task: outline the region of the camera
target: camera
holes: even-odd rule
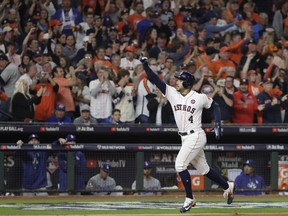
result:
[[[46,76],[46,72],[42,71],[39,73],[37,73],[37,78],[40,79],[45,77]]]

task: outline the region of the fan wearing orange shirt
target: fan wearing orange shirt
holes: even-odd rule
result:
[[[243,39],[241,37],[241,33],[238,31],[233,31],[232,34],[231,42],[228,47],[228,48],[230,52],[230,59],[235,63],[236,63],[238,66],[240,62],[243,55],[242,51],[241,53],[241,48],[244,43],[246,38]],[[246,35],[244,36],[246,37]]]
[[[187,6],[183,6],[179,9],[179,13],[174,15],[175,19],[177,28],[182,28],[183,26],[183,21],[184,17],[190,17],[189,11],[190,13],[191,9],[191,8]]]
[[[42,96],[41,102],[37,105],[36,104],[34,115],[34,120],[38,122],[45,122],[50,116],[54,114],[54,110],[56,103],[56,95],[59,89],[59,88],[58,84],[54,81],[49,73],[45,73],[43,72],[42,71],[40,79],[39,77],[39,83],[36,85],[35,90],[38,91],[41,87],[45,87],[46,89]],[[50,64],[49,61],[48,64]]]
[[[216,54],[219,53],[219,50],[218,50],[213,47],[207,47],[205,50],[205,52],[199,56],[197,58],[195,64],[196,62],[196,67],[197,69],[204,65],[208,67],[211,72],[212,70],[213,76],[216,74],[216,70],[214,64],[214,62],[212,61],[215,57]],[[215,78],[214,76],[213,78]]]
[[[258,84],[257,84],[256,80],[257,82],[257,75],[258,75],[257,71],[256,71],[252,69],[247,72],[248,84],[249,82],[248,87],[249,92],[250,92],[255,96],[256,96],[261,92],[263,91],[263,87]]]
[[[108,60],[105,59],[105,48],[100,46],[100,47],[97,48],[96,55],[93,59],[93,64],[94,64],[99,61],[102,61],[102,63],[104,66],[111,67],[112,65],[112,63]]]
[[[54,77],[54,81],[59,85],[59,90],[56,96],[56,104],[61,104],[65,105],[66,109],[65,110],[67,114],[71,117],[74,117],[75,107],[75,105],[70,87],[76,85],[76,80],[75,71],[72,72],[72,78],[70,79],[66,79],[65,76],[63,69],[59,66],[56,66],[53,70],[52,72]]]
[[[230,53],[230,52],[227,46],[224,46],[220,48],[220,52],[219,55],[220,59],[214,62],[215,69],[217,74],[214,74],[214,77],[225,78],[226,76],[226,74],[222,72],[221,68],[224,67],[229,67],[227,66],[234,67],[235,69],[235,65],[230,59],[229,61]]]
[[[128,22],[130,26],[131,32],[135,33],[136,27],[139,21],[143,20],[146,17],[142,16],[143,10],[144,12],[144,7],[142,2],[137,2],[135,5],[135,9],[134,7],[135,13],[129,16],[128,18]]]

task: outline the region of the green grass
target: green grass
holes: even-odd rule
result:
[[[81,210],[65,211],[35,211],[16,209],[12,209],[0,208],[0,215],[9,215],[13,216],[18,215],[52,215],[56,216],[57,215],[79,215],[112,214],[132,214],[130,215],[139,214],[149,214],[153,215],[158,214],[179,214],[179,210],[178,209],[172,210],[167,211],[167,210],[128,210],[106,211],[100,210],[102,211],[85,211]],[[252,209],[241,209],[237,208],[221,209],[199,209],[195,208],[191,210],[190,209],[190,213],[236,213],[234,214],[241,213],[288,213],[288,208],[282,209],[277,209],[273,208],[269,209],[258,208]]]
[[[40,197],[36,198],[12,197],[0,199],[0,211],[0,215],[9,215],[13,216],[20,215],[55,215],[53,216],[62,215],[79,215],[112,214],[129,214],[133,215],[142,214],[149,214],[153,215],[162,214],[179,214],[179,210],[177,208],[168,210],[162,209],[148,209],[114,210],[109,211],[105,210],[41,210],[26,210],[19,208],[19,205],[24,204],[38,204],[42,203],[61,204],[79,202],[115,202],[115,206],[119,202],[131,202],[135,201],[148,202],[158,201],[177,202],[182,202],[184,196],[180,195],[181,196],[164,196],[152,198],[130,196],[129,198],[125,196],[113,199],[109,197],[95,197],[91,196],[87,197],[76,197],[60,198],[58,197],[53,199]],[[201,208],[193,208],[189,213],[232,213],[236,214],[241,213],[288,213],[288,197],[280,196],[263,196],[259,197],[237,196],[234,201],[235,204],[239,203],[260,202],[268,203],[277,202],[287,202],[287,208],[248,208],[250,209],[226,205],[228,208],[211,208],[207,209]],[[197,201],[206,203],[215,202],[224,203],[223,198],[208,195],[206,196],[198,196]],[[5,204],[15,204],[15,207],[7,208],[1,206]]]

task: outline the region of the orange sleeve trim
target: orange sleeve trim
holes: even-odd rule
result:
[[[151,92],[148,86],[148,85],[147,81],[149,80],[145,79],[143,81],[144,87],[149,95],[150,93],[151,95]]]

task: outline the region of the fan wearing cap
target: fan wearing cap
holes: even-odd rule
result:
[[[80,106],[80,116],[74,119],[73,123],[77,125],[77,124],[82,125],[82,124],[86,125],[97,124],[97,123],[96,119],[92,118],[91,119],[90,112],[90,106],[86,104],[84,104]]]
[[[164,33],[166,35],[167,41],[172,35],[170,28],[169,29],[168,25],[167,25],[163,23],[161,18],[161,16],[162,18],[161,13],[157,12],[154,12],[152,15],[152,20],[154,24],[147,29],[147,32],[149,28],[155,28],[157,31],[158,36],[160,33]]]
[[[72,123],[72,118],[71,120],[70,116],[66,115],[65,112],[66,108],[65,105],[61,104],[56,104],[54,114],[51,115],[46,121],[46,123],[49,123],[54,124],[52,123],[61,124],[59,125],[63,124]]]
[[[242,195],[265,195],[265,191],[256,191],[259,190],[266,190],[266,185],[264,180],[261,175],[256,175],[255,172],[256,164],[253,160],[249,159],[244,162],[243,167],[243,172],[235,178],[235,184],[237,188],[237,192],[235,193]],[[242,190],[248,190],[246,191],[240,191]]]
[[[130,73],[130,77],[134,76],[133,75],[134,70],[137,65],[141,64],[141,62],[137,59],[135,58],[134,54],[136,51],[136,47],[132,45],[130,45],[125,48],[125,57],[121,58],[120,67],[121,68],[128,70]]]
[[[121,34],[119,35],[123,35],[123,28],[124,26],[128,26],[129,29],[128,17],[129,15],[129,10],[125,8],[124,9],[120,11],[119,18],[120,16],[119,22],[117,24],[117,31]]]
[[[188,6],[182,5],[179,9],[179,13],[178,13],[175,15],[174,15],[176,23],[177,28],[182,28],[183,26],[183,21],[184,17],[188,17],[192,9],[193,8]]]
[[[119,36],[118,32],[116,27],[112,26],[108,29],[108,34],[107,38],[103,43],[106,48],[110,43],[111,45],[111,46],[116,43],[119,44],[120,44],[120,41],[118,40]]]
[[[253,95],[257,96],[259,93],[263,91],[263,86],[262,86],[258,84],[259,76],[261,76],[256,70],[252,69],[251,69],[247,72],[248,86],[248,91],[252,93],[253,93]]]
[[[74,167],[75,172],[74,181],[74,189],[77,190],[82,190],[85,188],[84,175],[84,174],[86,170],[86,158],[84,154],[81,151],[77,150],[79,151],[74,151],[74,163],[75,169]],[[67,151],[61,151],[58,153],[59,169],[59,188],[57,188],[61,191],[59,195],[63,195],[63,196],[67,195],[67,193],[63,193],[63,191],[67,190],[67,171],[68,167],[67,160]],[[62,145],[66,146],[70,145],[74,145],[77,143],[76,140],[76,136],[73,134],[69,134],[64,138],[60,138],[52,143],[52,144],[57,146]],[[80,191],[75,194],[80,195]]]
[[[230,51],[228,47],[226,46],[224,46],[220,48],[220,52],[219,55],[220,59],[214,62],[215,70],[217,74],[214,74],[215,79],[216,78],[221,77],[219,78],[224,78],[226,77],[226,73],[221,70],[224,67],[231,67],[236,68],[235,64],[230,60]]]
[[[61,21],[55,19],[51,19],[49,22],[50,29],[48,30],[52,32],[52,34],[50,34],[51,40],[55,40],[60,37],[61,37],[61,32],[62,22],[59,22]],[[66,36],[64,35],[64,33],[62,37]],[[62,46],[61,47],[62,49]]]
[[[4,90],[8,98],[6,101],[1,101],[0,106],[0,110],[4,112],[4,113],[8,113],[10,112],[10,108],[11,98],[12,98],[15,87],[15,85],[20,76],[17,66],[12,64],[8,61],[8,57],[4,54],[0,54],[0,68],[1,72],[0,77],[0,85]],[[9,121],[11,117],[10,115],[6,115],[1,112],[0,115],[0,121]]]
[[[258,51],[257,45],[257,41],[251,39],[251,40],[248,41],[247,46],[242,47],[247,50],[246,53],[247,51],[246,55],[243,55],[240,62],[240,65],[243,65],[243,69],[241,72],[241,77],[245,78],[246,76],[246,72],[248,72],[248,70],[253,69],[257,71],[259,67],[260,68],[261,68],[266,65],[261,61],[263,61],[261,55]]]
[[[233,110],[232,121],[233,123],[242,124],[250,124],[254,123],[254,116],[259,112],[257,111],[261,111],[264,109],[265,105],[261,104],[259,105],[257,101],[257,99],[252,93],[248,91],[248,80],[246,79],[241,79],[239,89],[237,92],[233,93],[233,98],[234,96],[233,103]]]
[[[110,191],[117,190],[123,190],[123,188],[122,187],[118,185],[116,187],[116,182],[114,178],[110,176],[110,174],[112,170],[112,168],[110,164],[106,162],[102,162],[100,168],[100,172],[96,175],[90,178],[87,183],[86,188],[89,191],[91,191],[91,194],[94,195],[100,196],[107,195],[123,195],[123,192],[112,192]],[[92,190],[98,190],[101,192],[94,191]]]
[[[193,75],[195,74],[196,70],[196,68],[195,61],[191,59],[191,60],[187,62],[185,60],[181,66],[181,70],[184,71],[186,71],[192,74]]]
[[[4,37],[4,39],[6,43],[13,42],[15,38],[13,37],[15,37],[13,28],[11,27],[9,26],[11,25],[6,25],[8,26],[3,27]]]
[[[188,37],[187,38],[192,35],[196,35],[197,31],[196,29],[197,25],[197,20],[194,20],[196,19],[189,16],[183,18],[183,28],[182,26],[184,34]]]
[[[140,192],[139,195],[161,195],[161,191],[160,193],[159,190],[161,190],[161,184],[159,180],[153,177],[152,176],[152,165],[150,161],[144,161],[143,180],[143,190],[145,190],[148,192]],[[132,190],[136,190],[136,179],[131,186]],[[155,192],[152,191],[155,190]],[[158,190],[158,193],[157,191]]]
[[[23,196],[48,196],[48,193],[43,191],[46,190],[47,182],[47,175],[46,170],[48,155],[48,151],[23,151],[22,160],[23,174],[22,181],[22,185],[23,189],[27,191],[23,192]],[[31,145],[39,145],[40,143],[39,136],[36,134],[30,134],[28,138],[28,144]],[[18,140],[16,144],[20,146],[21,146],[25,143],[21,140]],[[30,190],[37,190],[32,192],[28,191]]]
[[[278,89],[273,88],[273,83],[271,79],[267,79],[263,81],[263,85],[264,91],[260,92],[257,96],[258,103],[264,105],[264,109],[262,111],[262,116],[261,114],[262,120],[260,123],[282,123],[282,121],[281,112],[282,108],[287,108],[287,101],[282,101],[282,93],[283,92]]]
[[[190,174],[187,168],[190,162],[192,163],[199,173],[218,183],[224,190],[223,197],[227,200],[227,204],[231,204],[234,197],[234,184],[225,180],[220,174],[208,165],[205,157],[204,148],[207,141],[205,132],[202,128],[202,113],[203,109],[211,109],[215,120],[214,130],[216,139],[219,140],[221,135],[221,115],[219,105],[213,101],[213,99],[204,94],[200,94],[193,90],[195,79],[193,75],[185,71],[176,76],[177,80],[175,87],[165,84],[151,69],[148,64],[147,58],[143,57],[141,60],[146,73],[149,80],[154,83],[171,104],[178,129],[178,133],[181,138],[182,143],[175,162],[175,168],[180,177],[185,189],[186,197],[182,207],[180,208],[180,212],[183,213],[188,211],[197,204],[192,191]]]

